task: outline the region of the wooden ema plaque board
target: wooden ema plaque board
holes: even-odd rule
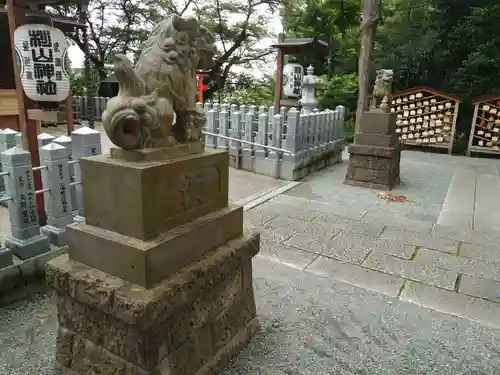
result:
[[[448,153],[452,152],[453,143],[455,132],[455,128],[460,100],[456,97],[451,96],[430,88],[417,88],[394,94],[392,102],[391,111],[397,114],[397,126],[396,131],[399,135],[399,139],[403,144],[415,146],[444,148],[448,149]]]
[[[473,152],[500,154],[500,96],[487,98],[472,102],[475,106],[474,110],[474,114],[471,127],[471,132],[469,137],[468,156]]]

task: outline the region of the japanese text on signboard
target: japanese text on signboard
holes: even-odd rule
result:
[[[64,69],[64,60],[69,45],[64,34],[56,28],[50,26],[39,24],[30,24],[21,26],[14,32],[14,39],[19,56],[22,68],[21,75],[21,80],[24,90],[29,98],[36,101],[50,101],[55,102],[63,100],[69,95],[69,78]]]
[[[29,41],[23,41],[23,52],[29,52],[29,56],[24,56],[24,63],[27,68],[25,72],[27,80],[35,80],[36,84],[36,90],[39,95],[53,96],[57,95],[57,81],[62,81],[62,63],[60,57],[54,57],[54,52],[60,53],[59,43],[52,41],[51,30],[30,29],[29,32]]]

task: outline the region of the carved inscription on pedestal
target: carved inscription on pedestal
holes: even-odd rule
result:
[[[190,210],[208,203],[208,201],[219,194],[221,190],[220,185],[220,171],[216,165],[208,165],[210,166],[205,166],[188,170],[184,175],[182,190],[182,195],[183,205],[185,210]]]

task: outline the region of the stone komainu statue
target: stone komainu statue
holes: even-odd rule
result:
[[[124,149],[168,147],[180,143],[199,140],[206,120],[204,113],[196,110],[197,77],[195,72],[199,69],[210,69],[213,65],[213,58],[216,52],[215,40],[211,33],[195,19],[174,16],[156,25],[145,43],[142,51],[134,67],[129,59],[123,55],[114,56],[114,71],[119,84],[118,96],[110,99],[102,116],[103,125],[108,136],[114,144]],[[176,115],[176,122],[173,126],[174,111]]]
[[[394,76],[393,70],[379,69],[377,72],[376,78],[373,90],[373,96],[372,100],[371,109],[381,109],[387,111],[389,110],[389,107],[392,101],[392,90],[393,74]]]

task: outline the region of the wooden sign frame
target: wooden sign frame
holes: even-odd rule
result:
[[[456,124],[460,102],[460,98],[429,87],[418,87],[393,94],[393,98],[391,108],[391,112],[398,115],[396,131],[400,134],[400,141],[404,144],[422,147],[443,148],[448,150],[448,154],[452,153],[455,135]]]
[[[473,101],[474,107],[474,113],[471,125],[467,154],[468,157],[473,152],[492,154],[500,154],[500,96],[493,96],[491,97],[484,97]]]

